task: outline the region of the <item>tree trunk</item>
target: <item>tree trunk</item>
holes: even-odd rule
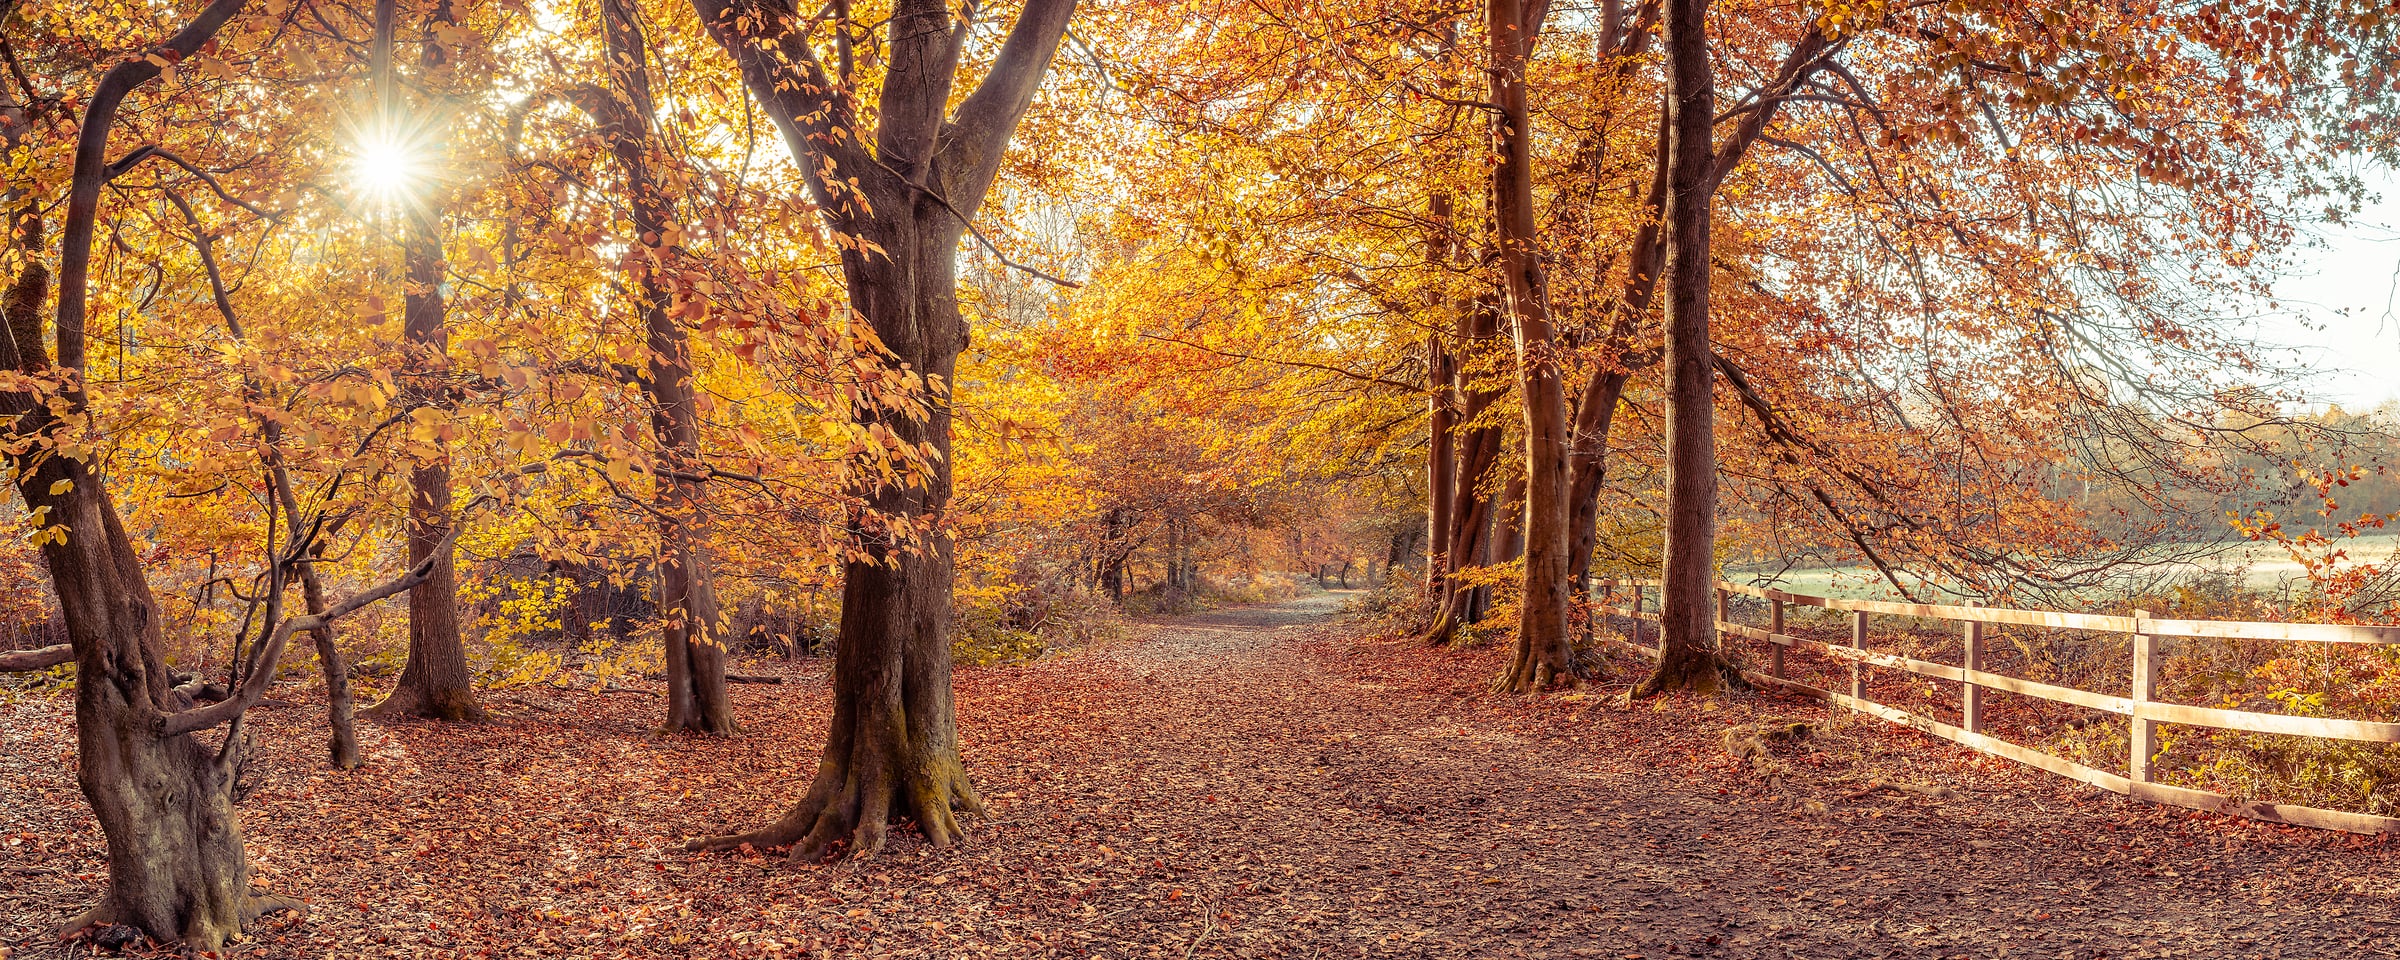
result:
[[[328,761],[336,770],[356,769],[362,762],[355,735],[354,703],[349,684],[349,666],[337,643],[331,622],[310,631],[326,682],[329,728]],[[322,581],[314,565],[322,552],[321,547],[312,551],[307,561],[297,566],[307,614],[321,617],[328,609]],[[287,469],[278,454],[272,454],[270,475],[276,497],[286,516],[297,522],[302,512]],[[281,430],[273,421],[262,421],[262,428],[271,438]]]
[[[1524,564],[1516,654],[1499,686],[1513,692],[1532,692],[1573,678],[1567,623],[1569,581],[1568,422],[1535,223],[1525,68],[1541,24],[1520,0],[1488,0],[1487,23],[1491,45],[1490,94],[1497,111],[1495,136],[1500,160],[1493,172],[1495,219],[1508,304],[1514,322],[1517,365],[1523,392],[1525,419],[1524,516],[1508,518],[1522,529]]]
[[[1125,590],[1125,566],[1128,549],[1125,544],[1127,537],[1125,511],[1113,508],[1103,514],[1104,532],[1100,550],[1098,579],[1100,586],[1113,602],[1122,602]]]
[[[835,712],[824,753],[807,795],[768,827],[746,833],[693,841],[693,849],[793,845],[793,859],[822,859],[846,842],[848,857],[867,858],[882,849],[889,820],[905,817],[917,823],[932,846],[946,846],[961,835],[953,811],[980,813],[984,809],[958,757],[951,688],[952,542],[936,527],[912,544],[894,543],[879,525],[855,524],[852,532],[868,556],[847,563],[834,677]],[[966,335],[952,291],[957,231],[923,223],[910,232],[872,238],[891,254],[890,262],[847,256],[855,305],[899,359],[947,384]],[[863,493],[870,509],[897,522],[933,520],[947,504],[951,489],[948,397],[937,397],[922,421],[862,406],[861,419],[890,428],[906,443],[931,442],[938,453],[921,485],[888,485]]]
[[[79,382],[47,403],[21,392],[0,392],[1,447],[27,509],[47,519],[39,541],[77,666],[78,779],[109,848],[109,888],[100,902],[71,925],[69,931],[102,922],[128,923],[161,940],[181,939],[194,951],[217,951],[258,913],[297,905],[252,892],[232,788],[242,751],[240,729],[228,730],[226,746],[213,754],[190,733],[161,735],[160,719],[188,704],[172,689],[157,610],[140,562],[98,474],[56,449],[86,401]],[[244,7],[247,0],[215,0],[156,49],[172,56],[122,60],[107,72],[87,102],[78,135],[59,258],[56,363],[76,379],[85,367],[84,329],[91,248],[106,171],[109,134],[123,97],[160,74],[160,63],[192,56]],[[34,267],[11,282],[8,329],[0,334],[0,369],[32,373],[49,367],[39,315],[47,279]],[[68,408],[63,416],[52,411],[59,400]]]
[[[1453,570],[1450,560],[1453,513],[1458,502],[1456,476],[1458,468],[1455,439],[1457,400],[1455,387],[1456,367],[1443,331],[1437,327],[1427,336],[1429,418],[1427,535],[1429,539],[1426,591],[1428,605],[1437,610],[1446,600],[1445,580]],[[1451,258],[1449,227],[1453,201],[1448,193],[1438,193],[1430,199],[1430,216],[1437,222],[1427,242],[1427,263],[1447,266]],[[1441,295],[1437,292],[1428,305],[1439,304]]]
[[[1484,562],[1489,550],[1492,505],[1480,489],[1502,452],[1503,432],[1494,426],[1473,424],[1502,395],[1501,391],[1481,389],[1466,381],[1472,375],[1457,363],[1452,364],[1465,396],[1456,424],[1462,427],[1457,438],[1458,460],[1451,497],[1453,505],[1448,543],[1446,575]],[[1480,612],[1475,601],[1481,591],[1464,587],[1447,575],[1442,583],[1441,602],[1421,640],[1432,646],[1449,642],[1460,627],[1474,622]],[[1480,298],[1458,318],[1461,351],[1484,352],[1483,346],[1498,333],[1498,321],[1493,302]]]
[[[447,721],[480,721],[486,714],[475,699],[458,622],[457,584],[453,557],[447,543],[452,505],[447,448],[420,462],[410,473],[411,495],[405,537],[412,569],[434,558],[434,573],[409,591],[409,648],[404,669],[386,699],[367,712],[374,717],[402,715]],[[447,391],[437,382],[448,373],[446,309],[442,288],[447,277],[440,237],[439,213],[429,199],[411,196],[403,200],[403,246],[407,283],[404,299],[404,335],[413,363],[402,397],[410,406],[448,407]],[[399,107],[392,89],[391,48],[395,0],[377,0],[374,71],[379,88],[379,122],[393,122]]]
[[[1637,364],[1631,354],[1642,321],[1652,304],[1665,260],[1665,245],[1661,222],[1669,179],[1670,111],[1662,103],[1651,183],[1644,207],[1646,215],[1633,240],[1624,287],[1610,307],[1612,319],[1601,363],[1594,369],[1577,406],[1570,469],[1571,574],[1579,596],[1588,592],[1590,569],[1597,542],[1598,500],[1606,479],[1607,447],[1616,409]]]
[[[72,459],[51,458],[19,485],[29,507],[46,507],[73,532],[65,544],[51,543],[43,549],[77,658],[78,781],[107,839],[110,885],[102,901],[68,926],[69,931],[100,923],[129,924],[161,939],[181,939],[191,949],[212,952],[237,935],[247,920],[286,901],[252,896],[241,831],[232,797],[239,743],[222,760],[193,735],[157,736],[155,718],[184,706],[172,690],[153,598],[101,482]],[[70,480],[76,489],[56,498],[44,495],[49,484]]]
[[[1519,475],[1510,479],[1503,489],[1497,501],[1498,505],[1493,515],[1493,531],[1492,544],[1487,562],[1493,564],[1506,564],[1523,556],[1526,545],[1526,527],[1528,484],[1526,477]]]
[[[1666,266],[1667,514],[1661,612],[1661,656],[1655,672],[1637,689],[1638,696],[1679,689],[1710,691],[1740,678],[1719,654],[1714,625],[1713,553],[1715,542],[1716,467],[1713,430],[1712,357],[1709,328],[1712,130],[1714,95],[1705,28],[1708,0],[1666,0],[1666,40],[1671,104],[1670,181],[1667,216],[1668,258]]]
[[[650,401],[659,472],[654,478],[658,545],[657,606],[662,625],[667,685],[665,731],[725,735],[736,732],[726,678],[726,639],[721,610],[714,593],[708,531],[712,517],[688,339],[673,310],[677,297],[699,298],[680,277],[681,246],[673,242],[674,210],[651,167],[659,152],[648,119],[656,113],[648,66],[649,47],[629,0],[603,0],[601,10],[610,73],[610,88],[580,87],[567,95],[596,120],[621,173],[635,234],[649,256],[637,272],[649,364],[641,386]]]
[[[951,496],[950,377],[968,334],[956,302],[955,263],[969,222],[998,175],[1003,155],[1065,33],[1075,0],[1027,0],[979,85],[952,108],[952,87],[968,31],[943,0],[899,0],[886,20],[879,50],[886,65],[869,151],[851,76],[848,31],[838,31],[839,79],[827,73],[807,39],[817,22],[787,5],[753,0],[693,0],[701,22],[741,69],[745,85],[777,127],[829,227],[857,241],[843,246],[842,265],[851,305],[926,393],[926,415],[915,419],[866,397],[853,408],[858,420],[890,430],[902,444],[929,444],[934,454],[916,483],[860,485],[850,527],[856,558],[847,563],[834,685],[835,715],[810,792],[773,825],[747,833],[692,841],[693,849],[792,843],[795,858],[823,857],[839,842],[854,859],[880,851],[890,819],[913,817],[932,846],[946,846],[960,836],[954,812],[984,809],[959,760],[951,691],[952,545],[942,522]]]

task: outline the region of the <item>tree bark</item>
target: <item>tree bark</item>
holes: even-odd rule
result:
[[[402,672],[386,699],[369,710],[369,716],[409,716],[453,722],[481,721],[486,715],[475,698],[458,622],[457,579],[448,537],[452,504],[450,461],[446,445],[434,457],[421,461],[410,474],[411,495],[405,534],[412,569],[434,560],[433,574],[408,592],[409,652]],[[403,201],[405,275],[403,332],[410,354],[412,373],[405,382],[402,398],[412,407],[448,408],[447,392],[438,381],[448,372],[446,306],[442,288],[446,278],[438,211],[430,198],[410,196]],[[395,123],[399,107],[393,88],[391,52],[395,0],[377,0],[373,68],[378,89],[378,123]]]
[[[1666,268],[1667,513],[1661,610],[1661,656],[1655,672],[1636,690],[1640,696],[1677,689],[1712,691],[1740,676],[1720,655],[1714,625],[1713,582],[1715,531],[1716,466],[1713,427],[1713,368],[1709,329],[1712,131],[1714,92],[1705,28],[1708,0],[1666,0],[1666,43],[1670,84],[1670,176],[1667,213],[1668,253]]]
[[[1714,84],[1706,34],[1707,0],[1666,0],[1666,38],[1669,80],[1666,288],[1667,440],[1668,501],[1661,597],[1661,656],[1656,671],[1635,690],[1640,697],[1678,688],[1705,691],[1747,685],[1738,668],[1724,657],[1715,626],[1714,551],[1717,488],[1713,393],[1715,362],[1710,333],[1711,210],[1715,191],[1773,120],[1782,105],[1816,71],[1825,67],[1847,39],[1833,39],[1813,24],[1788,50],[1772,81],[1756,94],[1757,107],[1742,114],[1723,144],[1714,144]]]
[[[649,255],[637,278],[649,363],[641,386],[651,403],[654,441],[660,451],[654,507],[659,550],[656,580],[668,686],[663,731],[721,735],[736,733],[727,682],[725,626],[714,589],[708,530],[712,520],[688,339],[674,309],[678,297],[699,297],[680,276],[673,205],[652,167],[658,148],[649,119],[656,111],[648,66],[649,48],[630,0],[603,0],[601,11],[609,65],[610,89],[588,87],[569,92],[569,98],[595,119],[622,176],[637,240]]]
[[[1521,474],[1511,478],[1501,491],[1493,517],[1493,539],[1488,561],[1492,564],[1505,564],[1523,557],[1527,542],[1526,527],[1528,484],[1527,478]]]
[[[69,380],[62,398],[71,412],[62,417],[47,403],[25,392],[0,392],[0,422],[9,423],[8,463],[27,508],[46,519],[42,549],[77,666],[77,779],[108,841],[110,886],[100,902],[69,926],[71,930],[102,922],[128,923],[161,940],[182,940],[193,950],[216,951],[259,913],[296,904],[252,892],[231,787],[241,754],[239,730],[229,731],[225,748],[213,754],[189,733],[161,734],[161,718],[187,705],[171,686],[157,610],[138,558],[97,472],[57,449],[83,404],[84,334],[92,240],[106,174],[108,136],[125,95],[158,76],[160,57],[123,60],[107,72],[88,101],[78,136],[62,234],[56,314],[57,363]],[[9,329],[0,338],[0,367],[31,373],[48,368],[39,319],[21,326],[21,309],[38,310],[42,292],[22,275],[12,282]],[[181,58],[197,53],[247,1],[215,0],[158,48]]]
[[[740,67],[745,84],[779,130],[830,228],[859,242],[844,245],[842,265],[853,310],[925,389],[926,413],[914,418],[866,397],[853,410],[860,422],[890,430],[902,443],[931,445],[930,467],[913,483],[860,485],[850,531],[857,557],[846,564],[840,638],[834,673],[835,712],[823,755],[807,794],[772,825],[750,832],[691,841],[692,849],[791,844],[794,859],[822,859],[842,844],[851,858],[871,857],[883,847],[891,819],[913,818],[932,846],[945,847],[961,836],[954,813],[984,810],[959,758],[951,689],[952,545],[941,523],[952,493],[949,384],[968,331],[956,305],[955,263],[968,223],[997,176],[1003,153],[1064,35],[1075,0],[1029,0],[999,48],[986,78],[952,110],[950,95],[966,34],[942,0],[900,0],[885,24],[886,72],[868,154],[849,77],[830,78],[810,48],[805,14],[764,0],[694,0],[701,22]],[[838,45],[843,67],[850,61],[846,39]]]
[[[332,624],[327,622],[310,631],[326,682],[329,729],[328,761],[336,770],[356,769],[362,762],[355,734],[354,701],[349,684],[349,666],[336,641]],[[315,568],[317,550],[297,567],[306,611],[310,616],[322,616],[328,608],[321,578]],[[279,455],[271,453],[270,478],[285,515],[296,523],[301,515],[299,503],[287,470]],[[273,442],[272,432],[280,432],[271,420],[261,424],[270,432],[270,450]]]
[[[1524,517],[1512,520],[1522,527],[1525,559],[1515,657],[1498,686],[1509,691],[1527,694],[1573,678],[1567,622],[1569,584],[1568,423],[1535,221],[1526,69],[1547,3],[1525,4],[1519,0],[1488,0],[1486,9],[1491,48],[1490,95],[1496,109],[1495,136],[1499,163],[1493,170],[1495,220],[1508,305],[1514,324],[1517,367],[1523,393],[1525,454]]]
[[[1665,260],[1665,241],[1661,227],[1669,177],[1670,112],[1662,103],[1651,185],[1644,206],[1645,215],[1633,239],[1624,287],[1610,307],[1612,318],[1601,365],[1594,368],[1576,409],[1570,470],[1571,575],[1579,596],[1588,592],[1591,562],[1597,545],[1598,500],[1606,479],[1608,442],[1616,410],[1634,371],[1652,361],[1631,356],[1641,322],[1652,304]]]
[[[1489,550],[1492,504],[1480,490],[1502,451],[1504,433],[1496,427],[1477,423],[1482,414],[1503,395],[1501,391],[1484,389],[1473,384],[1465,363],[1454,362],[1453,369],[1464,400],[1456,422],[1458,461],[1451,496],[1453,504],[1448,553],[1450,575],[1442,583],[1441,602],[1421,641],[1432,646],[1451,642],[1459,628],[1472,623],[1479,617],[1476,601],[1480,591],[1462,586],[1454,577],[1459,570],[1484,563]],[[1486,355],[1489,342],[1499,332],[1495,304],[1481,297],[1459,314],[1457,339],[1463,360]]]
[[[1443,586],[1452,569],[1451,556],[1452,517],[1457,505],[1456,415],[1458,400],[1455,388],[1456,369],[1444,332],[1437,326],[1427,337],[1429,417],[1428,474],[1428,560],[1425,585],[1428,606],[1437,611],[1447,598]],[[1447,267],[1451,258],[1450,224],[1453,201],[1448,193],[1436,193],[1429,202],[1429,214],[1435,222],[1427,241],[1427,264]],[[1427,305],[1438,306],[1443,296],[1437,291]]]

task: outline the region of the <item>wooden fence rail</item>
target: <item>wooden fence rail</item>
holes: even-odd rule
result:
[[[2159,724],[2172,724],[2373,743],[2400,743],[2400,723],[2289,716],[2183,705],[2156,700],[2160,636],[2327,643],[2400,644],[2400,627],[2155,619],[2143,612],[2122,616],[1838,599],[1723,583],[1716,588],[1716,626],[1721,634],[1770,643],[1767,672],[1743,671],[1752,682],[1799,693],[2137,799],[2279,823],[2370,834],[2400,834],[2400,818],[2300,806],[2240,800],[2220,794],[2154,782]],[[1982,669],[1984,628],[1989,623],[2129,634],[2133,655],[2131,688],[2121,696],[1993,674]],[[1982,716],[1987,688],[2125,716],[2131,732],[2128,771],[2121,776],[1985,734]],[[1962,658],[1958,666],[1870,650],[1870,614],[1948,621],[1962,624]],[[1963,685],[1961,717],[1955,725],[1870,699],[1868,667],[1896,670]],[[1658,624],[1659,614],[1645,609],[1645,591],[1660,584],[1655,580],[1600,581],[1595,611],[1632,619],[1630,647],[1655,658],[1658,647],[1643,641],[1644,624]],[[1787,605],[1851,612],[1851,642],[1844,646],[1785,633]],[[1785,677],[1785,650],[1806,649],[1849,663],[1849,692],[1824,689]],[[1768,629],[1730,622],[1727,600],[1737,594],[1769,602]]]

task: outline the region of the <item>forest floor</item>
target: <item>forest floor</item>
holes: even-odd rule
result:
[[[1771,780],[1724,752],[1725,729],[1760,720],[1826,722],[1823,706],[1764,696],[1619,705],[1606,688],[1524,701],[1487,695],[1497,650],[1429,650],[1332,621],[1339,596],[1318,596],[1157,622],[1120,641],[1037,662],[958,673],[959,712],[968,765],[995,811],[960,848],[935,853],[899,829],[882,857],[859,865],[795,866],[774,855],[687,855],[683,839],[772,818],[804,785],[829,711],[820,662],[778,666],[807,682],[736,688],[747,735],[728,741],[655,738],[656,697],[549,689],[493,694],[496,721],[484,725],[361,724],[369,766],[346,774],[323,768],[317,705],[298,681],[276,692],[295,705],[256,714],[262,764],[244,819],[260,884],[311,904],[306,917],[269,918],[235,955],[269,957],[1102,956],[1124,958],[1426,956],[1763,957],[2388,957],[2400,955],[2400,848],[2133,804],[1877,722],[1838,719],[1776,754],[1786,773]],[[69,706],[39,699],[0,705],[0,960],[84,956],[47,932],[99,895],[103,844],[73,783]],[[1950,786],[1955,798],[1859,789],[1874,777]]]

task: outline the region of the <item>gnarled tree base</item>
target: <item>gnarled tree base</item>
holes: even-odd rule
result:
[[[446,690],[426,691],[402,684],[395,688],[386,699],[363,712],[366,717],[379,720],[397,717],[411,717],[449,722],[478,722],[487,718],[487,714],[476,701],[471,692]]]
[[[716,851],[748,845],[758,848],[790,846],[789,858],[797,862],[823,862],[838,853],[843,859],[862,860],[874,857],[884,846],[891,821],[914,820],[931,846],[944,849],[964,836],[957,815],[987,812],[954,752],[922,757],[896,736],[887,734],[839,737],[829,747],[808,796],[791,807],[776,823],[744,833],[695,839],[686,844],[689,851]],[[836,763],[835,756],[852,752],[852,763]],[[859,745],[859,750],[844,749],[843,739]]]
[[[1584,678],[1578,670],[1572,652],[1564,649],[1536,651],[1520,640],[1517,652],[1507,670],[1493,684],[1493,692],[1524,695],[1580,685]]]
[[[1634,698],[1644,698],[1664,693],[1680,691],[1711,695],[1724,692],[1746,692],[1752,689],[1739,667],[1716,652],[1708,650],[1693,650],[1679,654],[1671,652],[1663,657],[1654,672],[1628,695]]]
[[[229,911],[202,908],[196,903],[179,929],[180,940],[190,952],[214,953],[240,935],[243,929],[266,915],[278,912],[307,913],[306,905],[299,900],[252,890]],[[122,924],[138,928],[134,917],[111,899],[104,900],[58,929],[57,936],[62,941],[102,926]]]

